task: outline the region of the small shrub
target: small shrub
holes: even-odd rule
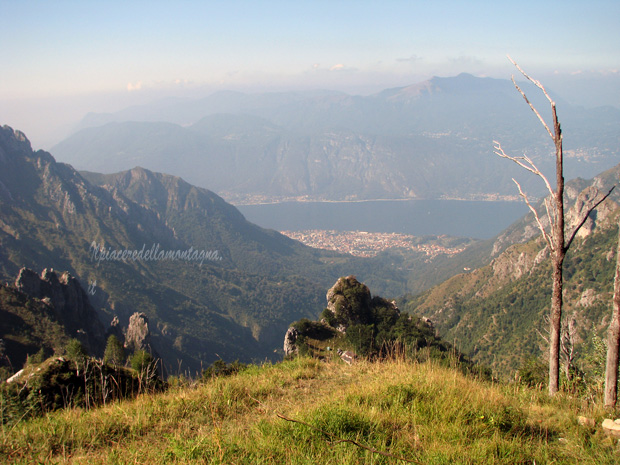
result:
[[[71,339],[65,348],[65,353],[68,358],[77,361],[81,361],[88,355],[85,349],[79,340],[75,339]]]
[[[321,314],[320,316],[320,320],[325,320],[329,326],[334,327],[338,326],[337,325],[337,319],[334,313],[328,309],[326,307]]]
[[[247,365],[242,363],[237,360],[229,364],[220,359],[214,362],[202,372],[202,380],[207,381],[215,377],[225,376],[229,376],[240,372],[246,369]]]
[[[154,359],[151,354],[144,350],[137,350],[131,357],[129,362],[131,367],[137,372],[140,384],[140,389],[144,391],[156,391],[163,388],[163,383],[159,376],[157,368],[158,360]]]
[[[546,385],[548,372],[547,366],[538,358],[534,357],[529,357],[523,361],[518,371],[518,378],[520,382],[528,386],[541,388]]]
[[[41,347],[38,352],[34,353],[36,354],[28,355],[27,358],[26,363],[30,365],[40,364],[46,360],[50,354],[46,351],[44,347]]]
[[[314,411],[309,423],[316,428],[330,435],[333,435],[339,438],[355,440],[366,439],[373,433],[374,425],[366,418],[360,414],[348,408],[340,406],[324,406]],[[313,431],[313,435],[319,432]]]
[[[130,366],[139,373],[143,374],[149,370],[155,363],[155,361],[151,354],[144,350],[137,350],[130,359]]]
[[[313,339],[322,340],[330,339],[335,336],[335,331],[330,327],[320,322],[310,320],[306,318],[305,317],[292,325],[298,330],[299,334]]]

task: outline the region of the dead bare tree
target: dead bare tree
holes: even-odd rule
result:
[[[575,350],[577,334],[577,329],[575,315],[572,315],[565,324],[562,325],[560,340],[560,360],[563,365],[564,373],[569,384],[572,379],[572,374],[575,368],[575,363],[574,363],[576,355]],[[543,340],[545,345],[549,347],[550,341],[548,329],[543,332],[537,329],[536,331]],[[543,325],[550,326],[550,319],[549,315],[545,315],[543,319]],[[543,350],[543,344],[541,344],[540,349]]]
[[[604,403],[606,407],[615,407],[617,402],[618,380],[619,353],[620,349],[620,231],[619,233],[618,244],[616,252],[616,267],[614,281],[614,288],[612,310],[612,317],[608,331],[607,350],[606,366]]]
[[[592,202],[566,240],[565,229],[562,131],[557,115],[555,103],[542,84],[525,73],[515,61],[508,57],[513,64],[523,76],[541,90],[549,102],[551,107],[553,131],[547,124],[544,119],[512,77],[512,82],[541,123],[554,143],[556,159],[556,187],[554,191],[548,180],[527,155],[517,156],[510,156],[505,153],[500,143],[494,140],[495,153],[499,156],[510,160],[542,179],[550,195],[544,201],[549,227],[548,232],[537,211],[533,206],[517,181],[513,179],[521,195],[534,215],[538,226],[550,251],[553,272],[552,281],[552,292],[550,318],[549,358],[549,394],[554,395],[559,389],[560,349],[560,336],[563,300],[563,264],[566,254],[578,231],[591,213],[611,192]]]

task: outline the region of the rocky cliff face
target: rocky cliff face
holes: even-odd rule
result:
[[[607,193],[617,182],[620,171],[619,165],[597,176],[589,181],[579,178],[568,181],[565,186],[565,228],[567,236],[575,228],[585,212],[595,201]],[[497,257],[509,247],[514,244],[527,242],[539,236],[540,230],[533,214],[529,213],[504,231],[495,239],[491,251],[491,257]],[[615,210],[620,200],[620,192],[616,189],[609,198],[600,204],[588,218],[579,231],[577,237],[584,238],[591,234],[597,225],[605,227],[608,223],[608,218]],[[537,212],[543,226],[548,229],[549,221],[543,200],[536,205]],[[547,201],[550,201],[550,196],[547,196]]]
[[[567,231],[572,231],[578,224],[589,208],[605,194],[606,194],[611,187],[602,185],[596,186],[601,184],[598,179],[595,179],[593,185],[589,186],[580,192],[575,197],[573,203],[566,216]],[[577,233],[577,237],[584,238],[590,236],[596,227],[608,227],[611,216],[618,206],[613,200],[609,199],[600,204],[588,217],[583,225]]]
[[[52,269],[44,269],[40,276],[32,270],[27,268],[22,268],[15,282],[15,289],[29,296],[40,300],[52,308],[60,321],[71,336],[77,338],[86,348],[90,353],[101,354],[105,346],[105,330],[95,310],[90,303],[87,294],[77,280],[68,272],[64,272],[59,275]]]

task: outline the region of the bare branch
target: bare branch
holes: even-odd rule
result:
[[[546,212],[551,228],[552,231],[557,221],[557,210],[551,204],[551,199],[550,197],[546,197],[543,202],[545,207]]]
[[[512,161],[520,166],[525,169],[542,178],[550,194],[555,194],[548,180],[537,167],[531,159],[526,155],[519,157],[515,157],[507,155],[503,149],[500,142],[494,140],[493,142],[495,145],[494,149],[495,149],[494,153],[499,156],[507,159]],[[523,161],[520,160],[525,160],[525,164]]]
[[[519,183],[513,178],[513,181],[517,186],[520,194],[524,199],[527,205],[534,215],[539,229],[542,233],[543,237],[552,251],[554,250],[552,242],[548,234],[543,226],[538,214],[536,210],[531,204],[527,196],[523,191]]]
[[[538,329],[536,329],[536,331],[538,334],[544,341],[546,345],[549,345],[549,339],[548,335],[546,336]],[[545,322],[547,325],[549,324],[545,321]]]
[[[552,140],[555,140],[554,136],[547,124],[534,106],[529,100],[526,95],[516,82],[513,75],[512,80],[514,85],[531,109],[535,114],[538,118],[548,133]]]
[[[507,155],[498,141],[493,141],[495,145],[495,149],[494,153],[499,156],[510,160],[517,164],[523,168],[537,175],[540,175],[540,173],[534,165],[533,167],[531,161],[525,155],[521,157],[515,157]],[[526,160],[527,164],[522,162],[521,160]]]
[[[554,192],[546,176],[540,171],[532,160],[526,155],[519,157],[514,157],[506,154],[501,144],[497,141],[493,141],[495,145],[495,154],[501,157],[512,161],[528,171],[540,177],[544,182],[550,194],[553,196]],[[524,199],[527,205],[534,215],[538,226],[545,240],[553,252],[555,250],[549,234],[547,233],[537,212],[530,202],[528,197],[523,191],[519,183],[513,177],[513,181],[517,186],[520,194]],[[549,198],[545,198],[544,203],[546,211],[551,227],[552,232],[557,220],[557,211],[549,205]]]
[[[555,102],[553,101],[540,81],[534,79],[530,76],[508,55],[507,56],[511,62],[519,71],[522,75],[540,89],[544,94],[552,106],[555,107]],[[513,80],[514,83],[514,77]],[[524,93],[520,91],[523,94]]]
[[[568,250],[578,231],[583,225],[591,213],[611,194],[615,187],[614,185],[606,195],[605,195],[599,200],[590,207],[580,221],[573,231],[571,235],[564,248]]]

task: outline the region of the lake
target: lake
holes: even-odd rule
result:
[[[243,205],[237,207],[248,220],[258,225],[269,229],[294,231],[312,229],[348,231],[395,232],[418,236],[429,235],[445,235],[485,239],[492,238],[528,212],[528,208],[523,202],[438,200],[381,200],[358,202],[284,202],[275,204]]]

